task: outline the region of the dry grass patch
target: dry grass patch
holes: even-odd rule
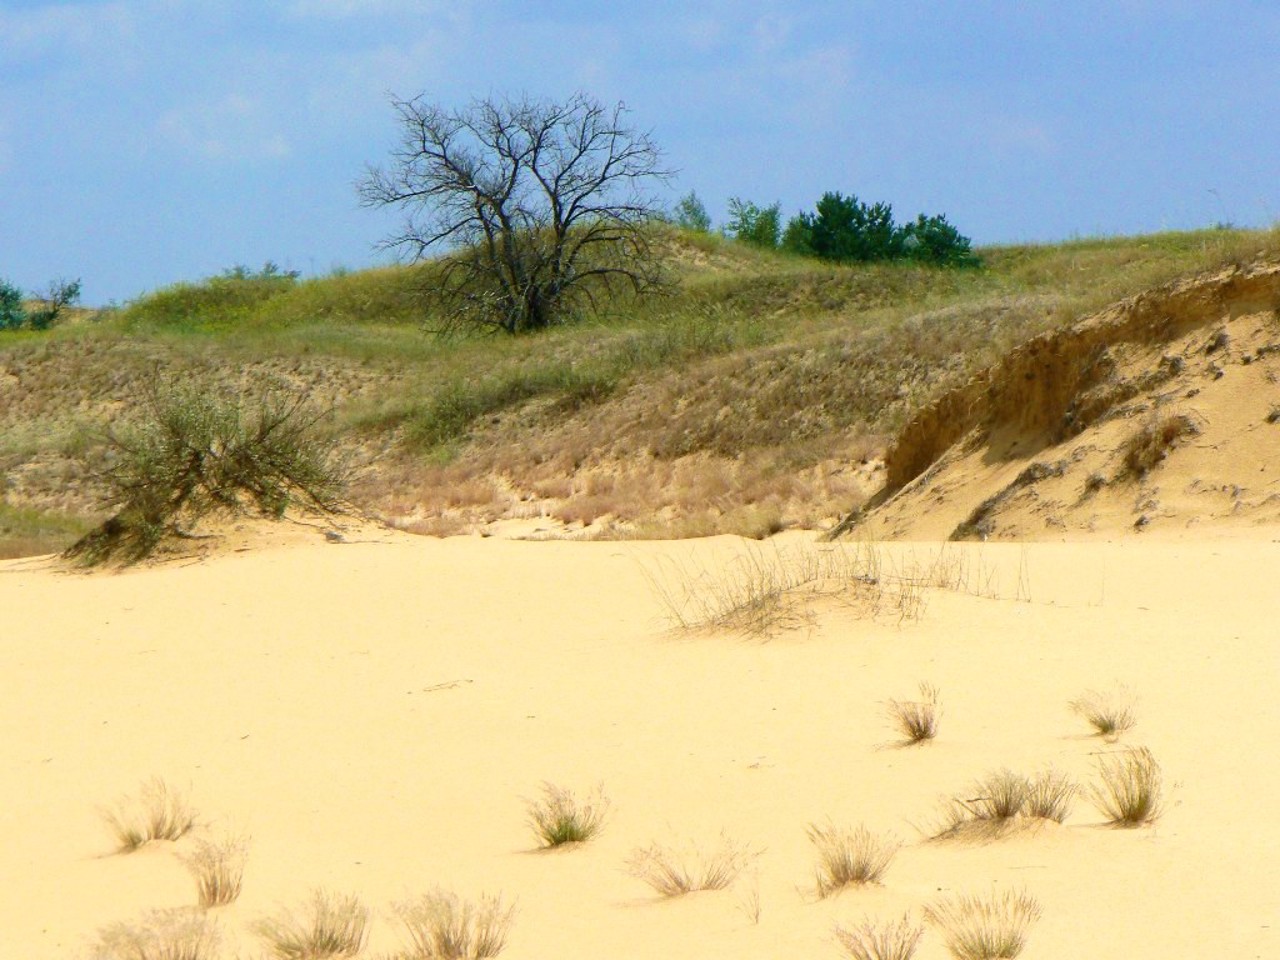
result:
[[[1162,769],[1148,748],[1142,747],[1129,749],[1099,758],[1100,785],[1093,786],[1090,791],[1091,798],[1113,826],[1135,827],[1154,822],[1162,812]]]
[[[959,895],[937,901],[924,909],[925,918],[940,930],[951,954],[957,960],[1009,960],[1018,956],[1024,948],[1028,931],[1041,914],[1040,904],[1025,892],[1007,891],[1002,894],[985,897]]]
[[[943,823],[935,838],[963,838],[972,834],[997,835],[1007,828],[1022,811],[1027,799],[1029,784],[1026,778],[1006,769],[988,775],[970,786],[963,796],[952,797],[944,803]]]
[[[316,890],[303,912],[282,911],[273,917],[260,920],[254,926],[254,930],[267,944],[270,955],[278,960],[326,960],[330,958],[348,958],[356,956],[365,944],[370,912],[356,896],[338,895],[322,890]]]
[[[936,738],[940,716],[939,693],[936,687],[926,683],[921,683],[919,689],[920,699],[912,701],[890,700],[886,708],[894,728],[902,735],[903,744],[920,744]]]
[[[1028,817],[1063,823],[1069,814],[1072,803],[1078,792],[1078,787],[1071,779],[1056,771],[1045,771],[1028,781],[1024,809],[1024,813]]]
[[[1167,457],[1170,450],[1182,437],[1198,435],[1199,429],[1191,417],[1185,414],[1173,414],[1158,418],[1152,418],[1123,444],[1120,450],[1122,465],[1121,476],[1143,477],[1157,466]]]
[[[247,858],[247,840],[239,837],[228,837],[217,840],[199,839],[192,850],[181,858],[195,880],[199,902],[202,907],[209,908],[230,904],[239,897]]]
[[[888,866],[902,845],[898,840],[875,836],[864,826],[851,830],[832,825],[820,826],[811,824],[806,832],[818,850],[819,860],[815,870],[816,892],[821,899],[837,893],[845,887],[879,883]]]
[[[448,891],[437,890],[396,906],[395,913],[402,924],[410,942],[410,947],[394,955],[394,960],[463,960],[497,956],[504,947],[514,914],[514,906],[504,905],[500,896],[482,897],[478,903],[469,902]]]
[[[115,924],[101,930],[90,955],[93,960],[214,960],[219,954],[221,936],[218,926],[205,914],[188,909],[147,912],[140,922]]]
[[[1071,702],[1070,706],[1073,711],[1087,721],[1097,735],[1110,740],[1115,740],[1136,725],[1136,716],[1134,712],[1132,698],[1120,692],[1105,693],[1094,691],[1088,691],[1081,697]]]
[[[557,847],[571,843],[585,842],[600,833],[610,804],[600,785],[581,802],[571,791],[550,783],[543,783],[543,798],[529,803],[528,821],[543,847]]]
[[[739,875],[759,854],[747,846],[737,843],[722,835],[718,844],[708,851],[692,847],[678,849],[655,843],[634,850],[627,863],[628,873],[646,883],[663,897],[671,898],[702,890],[720,890],[731,886]]]
[[[116,837],[118,852],[130,852],[150,842],[159,840],[176,841],[192,830],[196,823],[196,814],[190,807],[184,795],[173,790],[163,779],[156,777],[144,782],[137,797],[124,797],[112,808],[102,810],[102,816]]]
[[[851,927],[837,925],[834,932],[837,939],[852,960],[911,960],[923,935],[923,927],[907,914],[895,923],[878,924],[868,920]]]

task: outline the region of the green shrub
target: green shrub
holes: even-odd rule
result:
[[[678,202],[673,212],[673,219],[676,224],[686,229],[701,233],[706,233],[710,231],[711,219],[704,205],[695,192],[691,191]]]
[[[729,220],[725,228],[727,233],[737,239],[750,245],[767,249],[776,249],[779,244],[781,228],[780,203],[775,203],[770,206],[762,208],[751,202],[734,197],[729,200]]]
[[[21,290],[7,281],[0,278],[0,330],[12,330],[19,329],[26,324],[26,316]]]
[[[116,511],[113,516],[70,547],[65,555],[92,565],[118,557],[130,563],[149,556],[166,537],[187,535],[186,529],[215,511],[236,514],[249,510],[279,519],[291,503],[327,512],[339,509],[346,473],[334,456],[331,442],[318,431],[323,415],[308,408],[302,398],[262,393],[249,411],[240,400],[217,397],[195,385],[179,388],[162,386],[148,403],[145,419],[107,436],[113,460],[100,477],[108,491],[104,505]]]
[[[980,261],[972,252],[970,240],[962,235],[943,215],[928,217],[921,213],[913,222],[900,226],[894,223],[892,207],[885,203],[866,204],[853,195],[845,196],[838,192],[826,192],[818,202],[814,213],[801,213],[788,222],[781,243],[783,250],[839,262],[866,262],[904,259],[945,266],[975,266]]]

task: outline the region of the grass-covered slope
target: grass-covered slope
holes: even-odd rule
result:
[[[413,530],[452,533],[508,518],[548,517],[552,521],[591,524],[593,535],[672,536],[734,531],[755,536],[786,525],[821,525],[846,512],[880,482],[875,460],[887,437],[923,404],[1032,336],[1177,276],[1280,251],[1277,233],[1216,230],[983,250],[980,270],[940,270],[908,265],[839,266],[764,253],[707,235],[673,234],[663,243],[673,283],[670,295],[640,303],[618,303],[611,315],[529,337],[436,338],[424,332],[424,294],[436,275],[432,264],[297,280],[272,272],[233,274],[158,291],[115,311],[48,331],[0,336],[0,552],[28,552],[63,547],[96,513],[92,468],[102,455],[101,430],[136,411],[150,384],[166,376],[233,391],[273,382],[333,409],[333,428],[362,467],[352,495],[357,504]]]

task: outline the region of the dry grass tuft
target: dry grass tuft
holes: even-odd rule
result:
[[[528,816],[530,825],[543,845],[547,847],[557,847],[565,844],[584,842],[597,835],[602,828],[610,803],[600,786],[581,803],[570,790],[549,783],[543,783],[543,799],[530,802]]]
[[[116,837],[118,851],[130,852],[147,843],[158,840],[176,841],[186,834],[195,826],[196,816],[183,795],[172,790],[162,778],[154,777],[144,783],[137,798],[127,797],[119,800],[114,808],[102,810],[102,816]]]
[[[255,932],[266,941],[271,955],[279,960],[326,960],[330,958],[348,958],[356,956],[364,946],[370,911],[354,896],[335,895],[323,890],[316,890],[302,915],[283,910],[274,917],[261,920],[254,925]]]
[[[938,901],[924,908],[925,919],[939,928],[953,957],[960,960],[1009,960],[1018,956],[1024,947],[1029,929],[1042,913],[1039,903],[1024,892],[1007,891],[1002,894],[984,898],[967,895],[960,895]]]
[[[145,914],[141,922],[116,924],[102,930],[91,954],[92,960],[213,960],[218,954],[221,936],[218,926],[202,912],[181,909],[154,911]]]
[[[915,701],[890,700],[887,707],[889,716],[895,727],[902,735],[904,744],[920,744],[936,738],[940,714],[939,693],[936,687],[923,682],[919,687],[920,699]]]
[[[471,903],[448,891],[437,890],[396,906],[395,912],[405,929],[411,944],[410,948],[394,955],[396,960],[467,960],[497,956],[504,948],[514,914],[514,906],[503,905],[501,897],[482,897],[478,904]]]
[[[1121,476],[1143,477],[1161,463],[1168,455],[1169,450],[1184,436],[1193,436],[1199,433],[1199,429],[1191,417],[1185,414],[1174,414],[1157,419],[1153,418],[1128,439],[1121,448],[1122,462]]]
[[[647,884],[662,896],[670,898],[701,890],[720,890],[731,886],[743,869],[758,856],[757,852],[722,835],[719,843],[713,850],[705,851],[694,848],[677,850],[654,842],[647,847],[635,849],[627,862],[628,873]]]
[[[206,908],[226,905],[235,901],[240,895],[244,870],[247,858],[247,840],[239,837],[227,837],[220,840],[198,839],[194,850],[181,858],[195,879],[200,906]]]
[[[895,923],[878,925],[866,919],[854,927],[835,926],[835,936],[853,960],[911,960],[923,934],[923,927],[914,921],[908,913]]]
[[[1154,822],[1162,812],[1162,772],[1160,766],[1148,748],[1142,747],[1129,749],[1098,759],[1102,783],[1091,788],[1090,796],[1113,826],[1135,827]]]
[[[1093,728],[1096,734],[1109,740],[1115,740],[1136,725],[1136,717],[1133,710],[1132,698],[1119,692],[1107,693],[1088,691],[1081,697],[1071,702],[1070,706],[1073,711],[1087,721]]]
[[[1078,791],[1078,786],[1065,775],[1049,769],[1028,782],[1024,810],[1025,815],[1029,817],[1063,823],[1069,814],[1071,805]]]
[[[875,836],[863,825],[852,831],[831,825],[821,826],[811,824],[806,831],[810,839],[818,849],[819,859],[815,872],[816,892],[821,899],[838,892],[846,886],[879,883],[888,866],[902,845],[899,841]]]

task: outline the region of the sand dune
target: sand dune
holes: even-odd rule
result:
[[[864,536],[930,539],[1013,539],[1184,530],[1199,524],[1253,526],[1280,523],[1280,265],[1265,262],[1181,281],[1122,302],[1067,329],[1034,338],[964,386],[941,396],[908,424],[887,454],[887,484],[871,509],[847,522]]]
[[[193,838],[118,855],[98,810],[156,775],[188,792],[206,836],[228,828],[251,837],[242,897],[215,912],[232,956],[263,955],[251,924],[282,906],[299,906],[314,886],[358,894],[375,910],[368,956],[400,944],[389,904],[442,885],[467,897],[498,891],[518,905],[504,958],[840,957],[832,925],[914,911],[948,893],[1024,889],[1044,907],[1023,957],[1268,957],[1280,955],[1280,836],[1267,802],[1280,788],[1273,748],[1280,698],[1275,632],[1280,529],[1257,527],[1193,540],[948,545],[946,568],[963,573],[968,590],[924,589],[924,607],[905,619],[825,597],[794,628],[767,638],[671,631],[654,585],[693,572],[731,579],[751,545],[731,538],[663,544],[427,540],[382,533],[331,545],[318,536],[116,574],[69,574],[47,561],[0,562],[3,619],[0,772],[9,787],[0,853],[4,954],[38,960],[89,955],[102,927],[196,902],[192,882],[177,856]],[[1117,831],[1083,798],[1065,821],[984,843],[926,840],[940,802],[992,770],[1055,768],[1084,782],[1095,780],[1099,753],[1146,745],[1164,768],[1166,813],[1152,826]],[[714,846],[721,834],[759,854],[731,889],[664,900],[624,869],[634,849],[652,843]],[[904,843],[880,885],[816,899],[808,824],[829,822],[898,836]],[[585,792],[600,783],[613,803],[603,834],[577,848],[540,853],[524,819],[544,780]],[[1093,737],[1067,704],[1087,690],[1122,686],[1133,692],[1138,725],[1113,746]],[[944,712],[936,741],[897,748],[883,702],[911,696],[923,680],[938,687]],[[879,545],[883,575],[928,569],[938,545]],[[928,928],[916,957],[947,957],[941,935]],[[797,534],[763,550],[824,550]]]

